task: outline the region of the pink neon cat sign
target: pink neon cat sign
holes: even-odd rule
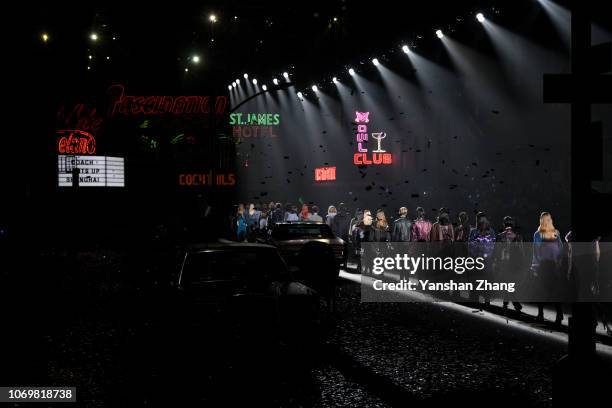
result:
[[[382,165],[388,165],[393,163],[392,155],[382,148],[382,140],[387,136],[385,132],[372,132],[371,137],[377,142],[375,151],[373,149],[370,156],[367,144],[369,140],[368,127],[370,112],[362,112],[356,111],[356,115],[355,122],[357,125],[356,141],[357,145],[357,153],[354,153],[354,165],[367,165],[371,164]]]

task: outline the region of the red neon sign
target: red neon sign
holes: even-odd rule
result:
[[[97,115],[96,108],[90,108],[83,104],[78,104],[68,113],[64,106],[61,106],[58,112],[59,127],[66,128],[78,129],[89,132],[94,133],[98,131],[103,121],[103,119]]]
[[[324,181],[331,181],[336,180],[336,168],[335,166],[333,167],[321,167],[315,168],[315,181],[319,182]]]
[[[162,115],[166,114],[175,115],[182,115],[187,114],[191,115],[208,114],[211,112],[211,101],[214,97],[214,114],[221,115],[225,113],[228,100],[227,96],[215,96],[217,97],[203,96],[137,96],[125,95],[125,87],[120,84],[115,84],[108,88],[107,92],[113,99],[110,109],[108,113],[109,117],[113,117],[117,114],[126,115],[136,115],[140,114],[149,115]]]
[[[96,141],[92,134],[79,130],[59,130],[57,133],[63,136],[58,139],[58,152],[61,154],[77,154],[81,155],[90,154],[95,154],[96,150]]]
[[[226,173],[213,174],[212,169],[207,173],[201,173],[179,174],[179,185],[184,186],[211,186],[215,185],[220,186],[236,186],[236,177],[234,173]]]
[[[392,164],[392,157],[391,153],[374,153],[370,156],[366,153],[354,153],[354,165],[367,165],[374,164],[378,165],[383,164],[383,165]]]

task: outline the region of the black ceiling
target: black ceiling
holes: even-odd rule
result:
[[[435,53],[440,44],[436,42],[434,31],[438,28],[451,32],[471,45],[478,46],[480,28],[473,16],[478,10],[516,31],[532,34],[534,30],[544,36],[556,35],[537,0],[385,1],[316,0],[307,2],[247,0],[235,1],[207,1],[182,5],[176,2],[151,2],[140,5],[114,4],[83,4],[62,8],[52,2],[32,7],[27,18],[36,65],[47,68],[40,78],[41,82],[52,82],[54,92],[83,91],[83,83],[96,87],[112,82],[123,82],[143,93],[197,89],[219,91],[245,72],[260,79],[260,83],[268,83],[274,75],[287,70],[299,84],[307,85],[330,78],[348,65],[357,66],[373,57],[389,57],[399,52],[402,43],[414,43],[426,53]],[[193,53],[202,57],[201,63],[195,66],[188,60]],[[94,44],[87,36],[95,30],[101,38]],[[42,32],[48,32],[51,40],[45,44],[39,39]],[[213,12],[217,17],[217,23],[211,23],[207,18]]]

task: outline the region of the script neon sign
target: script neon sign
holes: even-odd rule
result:
[[[117,114],[124,115],[189,115],[208,114],[213,113],[217,115],[222,115],[226,112],[227,100],[227,96],[200,96],[196,95],[188,96],[171,96],[167,95],[147,96],[134,96],[125,94],[125,87],[120,84],[116,84],[109,87],[107,93],[112,97],[111,107],[108,113],[109,117],[113,117]]]
[[[370,136],[368,132],[368,125],[370,112],[361,112],[357,111],[355,121],[357,125],[356,141],[357,145],[357,151],[354,155],[354,159],[353,160],[355,165],[368,165],[372,164],[379,165],[387,165],[392,164],[393,161],[392,154],[387,152],[382,147],[382,141],[387,136],[385,132],[372,132]],[[369,152],[368,147],[370,137],[377,141],[376,149]]]
[[[81,155],[90,154],[95,154],[96,150],[96,141],[92,134],[79,130],[60,130],[56,133],[62,135],[58,141],[58,153],[63,154],[77,154]]]

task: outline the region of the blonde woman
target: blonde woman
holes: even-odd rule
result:
[[[562,294],[564,276],[561,272],[561,264],[563,256],[563,244],[559,232],[554,226],[551,214],[547,212],[542,212],[540,216],[540,221],[539,226],[534,234],[533,241],[533,253],[531,269],[539,288],[538,297],[557,301]],[[560,303],[555,303],[556,313],[555,324],[561,324],[563,317],[562,309]],[[543,312],[543,303],[538,303],[539,312],[537,318],[540,322],[544,319]]]

